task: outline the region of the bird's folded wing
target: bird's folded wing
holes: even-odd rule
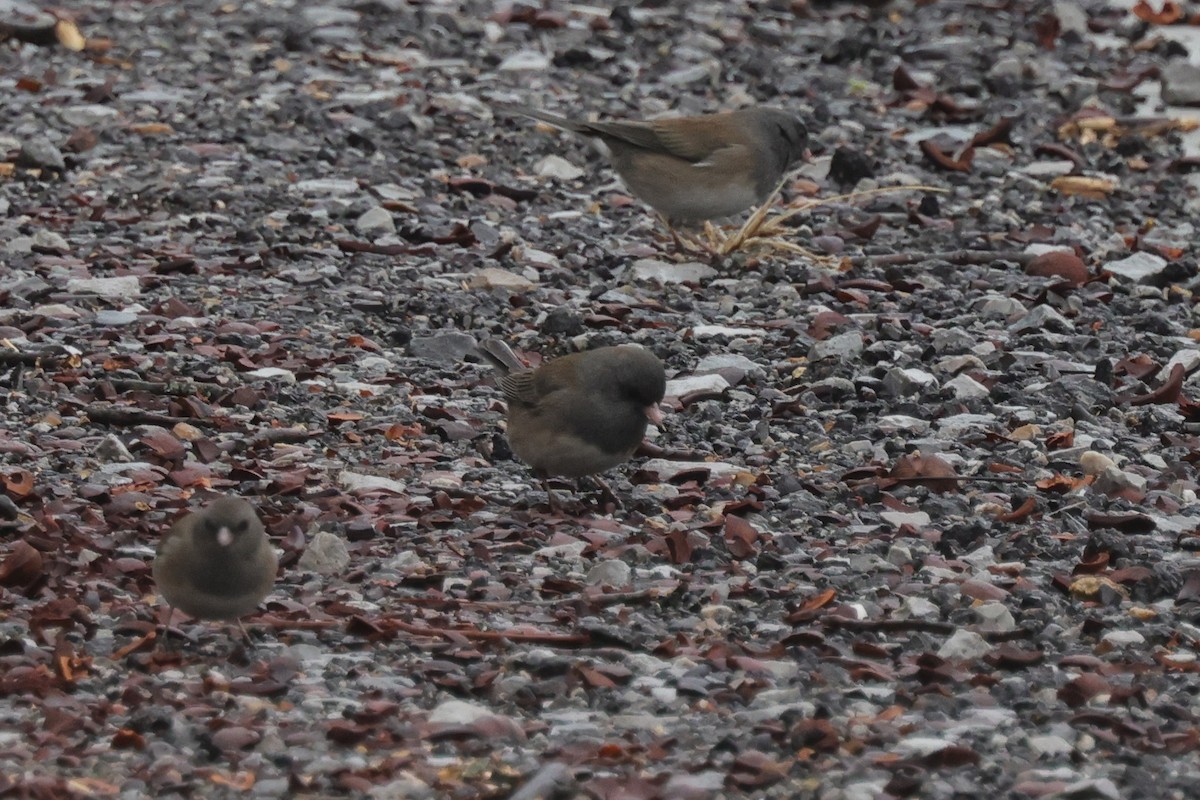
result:
[[[534,382],[533,372],[529,369],[504,375],[498,379],[498,384],[508,402],[518,402],[528,405],[535,405],[539,398],[539,392]]]

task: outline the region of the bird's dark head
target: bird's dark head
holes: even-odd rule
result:
[[[653,353],[637,345],[623,345],[616,348],[618,357],[614,362],[613,371],[613,378],[620,394],[644,407],[657,409],[665,394],[666,377],[663,364]]]
[[[775,109],[767,109],[770,114],[770,124],[784,147],[786,164],[790,166],[804,159],[807,153],[808,143],[808,133],[807,128],[801,119],[789,113]]]
[[[244,540],[253,540],[253,534],[261,533],[261,525],[253,508],[248,502],[239,498],[220,498],[208,506],[202,514],[196,529],[196,535],[211,546],[215,546],[227,549]]]

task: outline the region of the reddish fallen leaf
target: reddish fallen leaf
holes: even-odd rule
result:
[[[968,746],[962,745],[950,745],[925,756],[922,761],[926,766],[933,769],[951,768],[980,763],[981,758],[980,754]]]
[[[1091,277],[1086,266],[1082,260],[1074,254],[1061,251],[1052,251],[1037,256],[1028,263],[1025,269],[1026,274],[1038,277],[1058,278],[1073,287],[1081,286],[1088,281]]]
[[[1172,0],[1168,0],[1162,4],[1161,10],[1155,10],[1147,0],[1139,0],[1130,11],[1137,17],[1150,24],[1159,25],[1172,25],[1184,18],[1184,13],[1180,5]]]
[[[948,171],[970,172],[974,154],[974,147],[967,146],[957,157],[945,152],[932,138],[920,141],[919,146],[923,154],[936,165]]]
[[[243,772],[237,772],[229,775],[219,772],[213,772],[207,777],[211,782],[218,785],[230,787],[236,790],[243,791],[248,791],[253,788],[256,782],[255,775],[248,771]]]
[[[1094,481],[1094,476],[1086,476],[1079,478],[1074,478],[1057,473],[1051,477],[1037,481],[1034,485],[1041,490],[1062,493],[1068,493],[1082,488],[1090,484]]]
[[[757,552],[757,543],[760,538],[759,532],[744,519],[735,515],[725,515],[724,538],[731,555],[739,559],[749,558]]]
[[[690,563],[692,556],[692,547],[689,540],[687,532],[679,529],[673,529],[665,536],[665,541],[672,560],[676,564],[685,564]]]
[[[34,484],[34,476],[30,471],[22,469],[16,469],[3,474],[4,491],[12,498],[19,499],[26,497],[32,491]]]
[[[728,781],[742,788],[760,788],[773,784],[786,777],[791,763],[776,761],[765,754],[754,750],[747,750],[738,754],[727,778]]]
[[[1012,145],[1011,134],[1015,119],[1011,117],[1003,117],[991,128],[976,135],[971,141],[972,146],[983,147],[1001,143]]]
[[[1033,29],[1038,44],[1045,50],[1054,50],[1061,30],[1061,22],[1054,13],[1045,13],[1034,22]]]
[[[902,63],[893,71],[893,86],[897,91],[904,92],[909,92],[925,88],[911,73],[906,65]]]
[[[1072,571],[1073,574],[1099,574],[1105,572],[1109,564],[1110,556],[1108,552],[1101,552],[1092,557],[1087,559],[1083,559],[1076,565]]]
[[[1190,570],[1186,575],[1183,586],[1180,589],[1175,598],[1176,603],[1194,602],[1200,599],[1200,570]]]
[[[23,540],[17,540],[13,544],[9,553],[0,564],[0,586],[13,587],[25,587],[31,585],[41,577],[43,569],[43,560],[41,552]]]
[[[576,664],[573,669],[583,680],[590,688],[612,689],[617,687],[617,683],[610,678],[599,671],[589,666],[581,664]]]
[[[1129,375],[1139,380],[1145,379],[1161,370],[1161,364],[1146,354],[1139,354],[1121,359],[1113,366],[1113,373],[1118,376]]]
[[[883,217],[879,214],[873,214],[861,222],[845,226],[844,230],[855,237],[869,242],[879,230],[883,222]],[[837,313],[835,312],[824,312],[827,313]]]
[[[127,749],[144,750],[146,745],[145,738],[140,734],[134,730],[129,728],[121,728],[114,735],[111,741],[111,746],[115,749]]]
[[[1047,437],[1045,442],[1047,449],[1051,451],[1071,448],[1074,443],[1074,430],[1068,430],[1051,434]]]
[[[828,719],[801,719],[788,732],[791,745],[798,748],[807,748],[814,751],[830,753],[837,752],[840,747],[841,741],[837,731]]]
[[[1082,706],[1099,694],[1110,691],[1110,684],[1102,677],[1093,673],[1086,673],[1063,685],[1057,692],[1058,699],[1070,707],[1078,707]]]
[[[1037,665],[1044,660],[1044,653],[1040,650],[1019,648],[1009,644],[1003,644],[985,656],[985,660],[997,667],[1003,669],[1021,669]]]
[[[923,456],[919,451],[901,457],[895,466],[889,473],[889,477],[923,486],[933,491],[941,493],[955,491],[958,487],[957,474],[951,465],[938,455]]]
[[[1158,388],[1148,393],[1128,398],[1129,404],[1135,406],[1158,404],[1170,404],[1179,403],[1183,384],[1186,374],[1186,369],[1183,364],[1175,364],[1167,380]]]
[[[999,514],[995,517],[999,521],[1007,523],[1017,522],[1025,519],[1031,515],[1036,509],[1037,505],[1034,497],[1027,497],[1018,508],[1006,513]]]
[[[370,727],[345,721],[333,721],[326,727],[326,739],[342,745],[355,745],[371,735],[372,731]]]
[[[849,318],[838,312],[832,311],[823,311],[817,313],[813,318],[807,330],[808,335],[815,340],[823,340],[829,337],[836,330],[851,323]]]
[[[1084,514],[1084,518],[1087,522],[1090,529],[1111,528],[1130,534],[1145,534],[1153,532],[1157,527],[1153,518],[1145,514],[1135,512],[1119,513],[1107,513],[1095,511],[1089,511]]]

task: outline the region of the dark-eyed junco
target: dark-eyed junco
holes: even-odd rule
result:
[[[490,338],[480,346],[486,360],[503,373],[498,382],[507,403],[507,435],[512,451],[532,468],[535,475],[544,481],[549,476],[576,478],[591,476],[612,497],[612,492],[597,475],[628,460],[642,441],[648,422],[661,423],[662,415],[658,405],[664,397],[666,380],[663,363],[649,351],[637,345],[610,346],[560,357],[531,370],[524,367],[504,342]],[[555,500],[546,485],[552,509]]]
[[[608,147],[614,167],[632,193],[664,215],[670,223],[694,223],[736,214],[769,197],[791,166],[805,156],[808,130],[799,118],[770,106],[707,115],[636,121],[580,122],[521,105],[497,104],[497,109],[539,120],[558,128],[601,139]]]
[[[177,521],[159,543],[151,571],[158,587],[170,608],[166,625],[168,632],[173,611],[177,608],[194,617],[202,619],[237,621],[241,628],[240,617],[252,612],[274,586],[277,568],[276,554],[253,507],[244,498],[220,497],[202,510],[191,513]]]

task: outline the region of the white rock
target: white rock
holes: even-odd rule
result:
[[[376,491],[385,491],[403,495],[407,488],[405,484],[395,480],[379,476],[343,471],[338,477],[338,482],[346,491],[361,491],[365,492]]]
[[[375,206],[363,213],[355,222],[355,229],[359,234],[370,237],[390,234],[395,232],[395,222],[390,212],[383,207]]]
[[[849,331],[829,338],[825,340],[814,343],[809,352],[809,358],[814,361],[828,358],[849,359],[861,354],[864,348],[864,340],[861,333],[854,331]]]
[[[930,515],[922,511],[905,512],[901,511],[889,511],[880,512],[880,517],[896,527],[900,527],[905,524],[920,528],[929,525],[931,521]]]
[[[694,283],[700,283],[717,275],[717,271],[710,266],[696,262],[670,263],[654,259],[640,259],[633,264],[632,273],[635,280],[657,282],[661,284]]]
[[[497,68],[500,71],[543,71],[548,69],[551,63],[549,56],[539,51],[529,50],[520,50],[509,55],[503,59]]]
[[[1073,749],[1072,745],[1067,740],[1060,736],[1050,735],[1029,736],[1028,743],[1030,748],[1037,756],[1050,755],[1059,756],[1069,754]]]
[[[361,190],[357,181],[346,179],[335,179],[319,178],[300,181],[292,185],[291,190],[305,194],[329,196],[339,196],[357,193]]]
[[[510,271],[498,268],[488,267],[473,272],[470,277],[469,284],[472,288],[481,288],[485,289],[502,288],[520,292],[532,290],[536,285],[527,279]]]
[[[1168,264],[1167,260],[1152,253],[1141,251],[1121,260],[1110,262],[1103,267],[1105,271],[1132,281],[1140,281],[1156,275],[1166,268]]]
[[[756,337],[762,335],[763,331],[755,328],[740,328],[721,325],[700,325],[692,327],[692,333],[695,338],[705,338],[719,336],[724,336],[732,338],[741,337]]]
[[[989,545],[984,545],[961,557],[961,560],[969,564],[977,569],[983,569],[995,563],[995,556],[993,548]]]
[[[67,290],[72,293],[81,294],[93,294],[109,298],[126,298],[140,295],[140,282],[136,276],[121,276],[117,277],[69,279],[67,283]]]
[[[597,564],[588,571],[585,581],[590,585],[604,585],[616,587],[623,587],[629,585],[632,569],[627,563],[618,559],[608,559]]]
[[[925,757],[941,751],[955,744],[955,742],[939,738],[920,735],[914,735],[900,740],[896,745],[896,750],[901,754],[907,756],[916,756]]]
[[[724,369],[739,369],[748,374],[761,374],[765,371],[760,364],[745,356],[734,353],[716,353],[703,356],[695,367],[694,372],[699,375]]]
[[[533,168],[534,174],[543,177],[569,181],[578,179],[584,175],[584,170],[559,155],[549,155],[536,162]]]
[[[979,619],[979,630],[991,632],[1005,632],[1014,630],[1017,626],[1013,615],[1003,603],[996,601],[990,601],[978,605],[974,610]]]
[[[44,229],[38,229],[33,236],[33,244],[39,247],[64,253],[68,252],[72,249],[66,238],[56,232]]]
[[[1141,633],[1131,630],[1115,630],[1107,633],[1102,637],[1103,641],[1117,647],[1127,647],[1141,645],[1145,643],[1145,638]]]
[[[888,415],[878,419],[877,424],[884,433],[891,433],[902,431],[917,433],[922,433],[930,429],[930,421],[923,419],[915,418],[904,415]]]
[[[522,262],[537,268],[552,268],[560,266],[561,262],[557,256],[547,252],[533,248],[523,247],[520,252]]]
[[[1079,459],[1080,467],[1086,475],[1098,475],[1102,474],[1111,468],[1116,468],[1117,466],[1113,459],[1106,455],[1095,451],[1088,450],[1081,454]]]
[[[298,380],[292,371],[283,368],[275,367],[263,367],[245,373],[248,377],[267,380],[278,380],[288,384],[295,384]]]
[[[1159,380],[1163,380],[1169,377],[1175,365],[1183,365],[1185,372],[1189,374],[1200,367],[1200,350],[1193,346],[1176,352],[1162,369],[1158,375]]]
[[[958,375],[944,385],[950,389],[958,400],[972,400],[985,398],[990,395],[990,390],[985,386],[967,375]]]
[[[950,661],[970,661],[982,657],[992,649],[985,639],[977,633],[964,630],[957,630],[939,649],[936,655]]]
[[[350,564],[350,556],[346,544],[341,537],[326,531],[318,531],[312,538],[297,563],[301,569],[325,575],[340,574]]]
[[[729,382],[719,374],[713,373],[705,375],[696,375],[673,379],[666,383],[666,397],[680,397],[697,392],[708,392],[719,393],[730,387]]]
[[[940,614],[940,608],[931,601],[915,596],[910,596],[905,598],[901,607],[895,612],[894,616],[899,619],[936,619]]]
[[[587,542],[580,541],[554,546],[544,547],[534,552],[533,556],[550,559],[553,558],[570,560],[579,559],[587,548]]]
[[[489,709],[483,706],[460,700],[447,700],[438,705],[429,713],[428,722],[434,724],[459,725],[470,725],[480,720],[487,719],[497,716]]]

